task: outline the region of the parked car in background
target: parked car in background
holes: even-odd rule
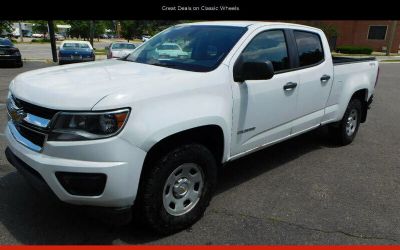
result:
[[[64,41],[65,39],[65,37],[63,35],[59,34],[56,33],[55,35],[55,39],[58,41]]]
[[[27,30],[23,30],[23,35],[24,37],[28,37],[28,38],[32,37],[32,32]]]
[[[131,53],[136,47],[133,43],[121,42],[114,42],[116,43],[111,43],[107,48],[106,46],[107,52],[107,59],[116,58],[120,58],[125,56]]]
[[[110,37],[106,34],[102,34],[98,36],[100,37],[99,38],[105,39],[109,39]]]
[[[58,41],[64,41],[65,39],[66,38],[62,35],[57,33],[55,33],[55,40]],[[45,38],[48,39],[50,39],[50,34],[46,34]]]
[[[142,42],[145,42],[147,41],[152,37],[148,35],[143,35],[142,38]]]
[[[2,63],[11,64],[17,67],[22,67],[23,63],[21,58],[21,54],[18,48],[16,48],[14,44],[7,38],[0,38],[0,63]]]
[[[45,37],[44,34],[34,33],[32,34],[32,38],[44,38]]]
[[[95,53],[94,49],[89,42],[85,41],[65,41],[60,45],[58,54],[59,60],[59,64],[71,63],[80,62],[95,61]]]
[[[178,44],[174,43],[163,43],[155,49],[156,54],[157,52],[158,58],[171,58],[184,57],[188,57],[189,54],[188,53],[183,51],[182,49]]]

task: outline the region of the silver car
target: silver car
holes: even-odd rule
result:
[[[136,47],[133,43],[123,42],[113,42],[115,43],[111,43],[108,47],[105,48],[108,50],[107,53],[107,59],[116,58],[120,58],[125,56],[131,53]]]

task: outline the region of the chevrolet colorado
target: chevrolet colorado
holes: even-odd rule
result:
[[[36,188],[51,190],[60,200],[71,204],[100,207],[118,211],[130,211],[134,204],[142,219],[152,228],[161,233],[172,233],[189,226],[200,218],[208,205],[217,182],[217,170],[219,166],[266,147],[327,124],[332,127],[332,132],[343,146],[354,140],[361,123],[365,122],[378,76],[378,63],[374,58],[356,59],[332,57],[326,37],[320,29],[294,24],[240,21],[242,22],[205,22],[177,25],[158,34],[123,58],[40,69],[20,74],[10,84],[7,105],[9,119],[5,132],[8,141],[7,158]],[[157,53],[157,49],[171,43],[178,44],[183,51],[179,54]]]

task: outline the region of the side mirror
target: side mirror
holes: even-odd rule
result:
[[[243,82],[246,80],[266,80],[271,79],[274,75],[274,71],[273,66],[271,61],[267,61],[263,62],[257,61],[242,62],[242,60],[240,60],[235,64],[233,72],[234,72],[234,81],[237,82]]]
[[[93,50],[96,50],[96,48],[93,48]]]
[[[56,46],[56,50],[59,50],[60,48],[60,46]]]

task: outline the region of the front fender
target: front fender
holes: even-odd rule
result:
[[[232,111],[231,102],[226,101],[224,96],[212,95],[202,95],[196,94],[196,96],[187,95],[180,98],[166,99],[160,98],[152,102],[152,105],[135,106],[132,112],[130,119],[127,124],[126,138],[134,144],[145,151],[150,150],[156,143],[169,136],[193,128],[209,125],[216,125],[220,127],[224,135],[224,159],[229,153],[231,121],[231,113]]]

